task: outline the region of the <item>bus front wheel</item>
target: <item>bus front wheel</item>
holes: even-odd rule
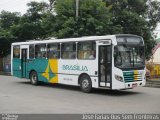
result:
[[[80,87],[82,91],[86,93],[90,93],[92,90],[92,83],[90,77],[88,75],[84,75],[80,77]]]
[[[38,85],[38,77],[36,71],[32,71],[30,74],[30,78],[31,84],[36,85]]]

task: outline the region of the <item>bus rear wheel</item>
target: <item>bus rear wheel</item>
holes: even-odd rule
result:
[[[80,87],[82,91],[86,93],[90,93],[92,90],[92,83],[90,77],[87,75],[83,75],[82,77],[81,75],[80,82]]]
[[[30,78],[31,84],[36,85],[38,85],[38,77],[36,71],[32,71],[30,74]]]

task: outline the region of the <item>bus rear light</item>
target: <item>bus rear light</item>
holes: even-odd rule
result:
[[[117,75],[115,75],[115,79],[119,81],[123,82],[123,78],[121,76]]]

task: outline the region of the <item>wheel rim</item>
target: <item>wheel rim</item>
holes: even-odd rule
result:
[[[31,78],[31,79],[34,84],[37,80],[37,78],[36,74],[33,74]]]
[[[82,87],[86,89],[87,88],[89,87],[89,81],[86,79],[82,81]]]

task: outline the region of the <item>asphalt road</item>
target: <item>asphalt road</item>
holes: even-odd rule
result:
[[[118,91],[102,90],[98,89],[94,90],[91,94],[84,93],[80,91],[79,87],[68,86],[62,85],[50,85],[46,84],[39,86],[34,86],[30,84],[29,80],[25,79],[20,79],[15,77],[9,76],[0,76],[0,113],[28,113],[26,114],[33,113],[54,113],[54,114],[58,113],[62,114],[63,113],[160,113],[160,88],[141,87],[129,90]]]

